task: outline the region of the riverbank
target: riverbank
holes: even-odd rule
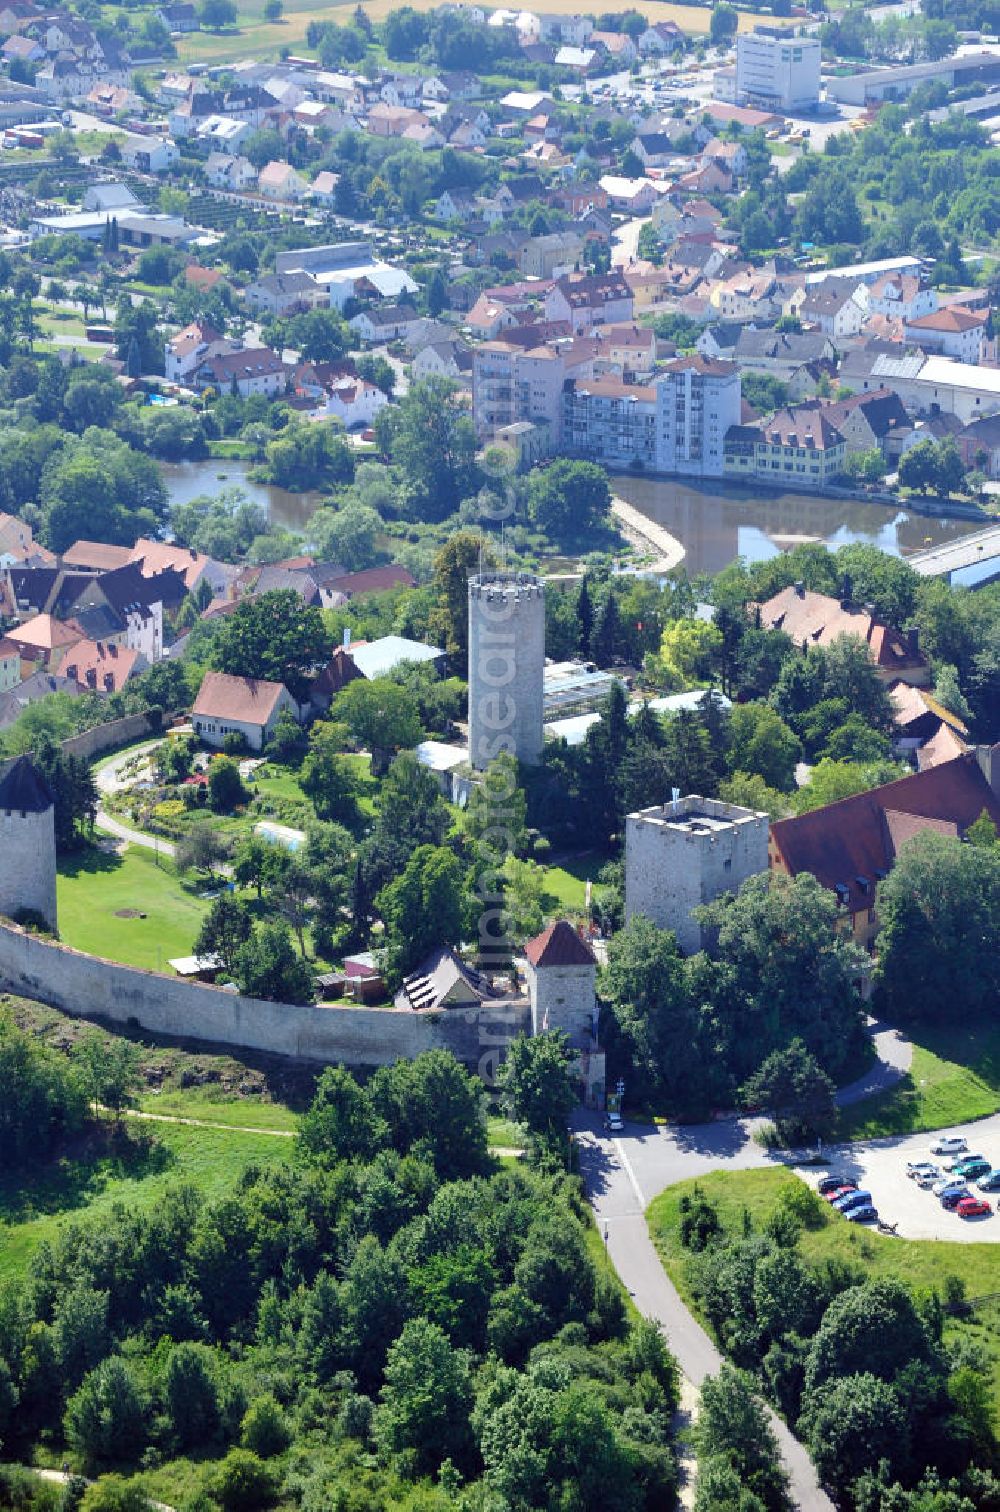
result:
[[[645,554],[649,550],[659,554],[650,565],[651,571],[668,572],[680,564],[686,553],[685,546],[664,527],[658,524],[627,501],[615,496],[611,503],[611,510],[623,533],[632,545]]]

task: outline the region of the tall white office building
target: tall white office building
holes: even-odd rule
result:
[[[818,38],[790,35],[787,30],[759,26],[751,33],[739,35],[737,39],[736,94],[739,103],[777,112],[799,111],[815,108],[819,101],[821,46]]]

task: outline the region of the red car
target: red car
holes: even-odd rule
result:
[[[956,1209],[958,1215],[967,1218],[989,1215],[991,1211],[989,1202],[983,1199],[972,1196],[968,1196],[958,1202]]]
[[[857,1189],[856,1183],[850,1182],[842,1186],[834,1189],[823,1194],[826,1200],[831,1204],[839,1198]]]

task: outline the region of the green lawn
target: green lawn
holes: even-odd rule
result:
[[[944,1292],[946,1277],[955,1276],[964,1281],[968,1298],[987,1295],[997,1291],[997,1264],[999,1252],[995,1244],[905,1240],[865,1231],[844,1221],[822,1204],[820,1227],[803,1230],[799,1243],[803,1260],[818,1267],[831,1260],[863,1267],[870,1278],[890,1276],[903,1280],[918,1293]],[[777,1206],[783,1189],[801,1184],[801,1178],[784,1167],[741,1172],[719,1171],[674,1185],[654,1200],[647,1211],[648,1228],[665,1268],[690,1309],[698,1315],[686,1275],[688,1255],[679,1242],[678,1209],[681,1197],[698,1187],[716,1207],[724,1229],[741,1232],[744,1210],[748,1210],[758,1231]],[[974,1321],[948,1321],[945,1335],[975,1336],[992,1359],[995,1419],[1000,1427],[1000,1310],[993,1304],[976,1313]]]
[[[64,857],[60,862],[57,891],[61,940],[77,949],[133,966],[168,971],[167,961],[173,957],[191,954],[201,920],[210,905],[181,883],[170,860],[161,855],[158,866],[154,853],[132,845],[121,857],[92,847],[77,855]],[[123,910],[139,910],[145,918],[121,917]]]
[[[139,1106],[142,1111],[165,1116],[199,1120],[240,1129],[272,1130],[280,1133],[297,1131],[300,1116],[291,1108],[281,1103],[243,1097],[234,1098],[218,1087],[209,1086],[145,1092],[140,1099]]]
[[[576,859],[571,859],[558,866],[545,867],[545,892],[543,904],[548,912],[559,910],[581,914],[585,911],[586,881],[595,879],[606,858],[595,852]]]
[[[117,1202],[141,1209],[153,1209],[168,1188],[181,1182],[194,1183],[206,1198],[216,1199],[234,1188],[246,1167],[288,1160],[291,1142],[268,1136],[164,1124],[157,1126],[149,1143],[133,1138],[91,1138],[27,1180],[0,1175],[0,1279],[23,1272],[35,1248],[44,1241],[51,1241],[67,1219],[99,1221]]]
[[[1000,1107],[1000,1024],[960,1024],[956,1022],[947,1027],[915,1030],[912,1069],[893,1089],[843,1110],[841,1128],[845,1136],[853,1139],[895,1135],[941,1128],[994,1114]]]

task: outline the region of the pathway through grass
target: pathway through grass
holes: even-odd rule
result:
[[[976,1022],[915,1030],[912,1036],[914,1042],[912,1068],[896,1086],[843,1111],[841,1126],[843,1137],[851,1139],[873,1138],[943,1128],[990,1115],[1000,1110],[1000,1024]]]

